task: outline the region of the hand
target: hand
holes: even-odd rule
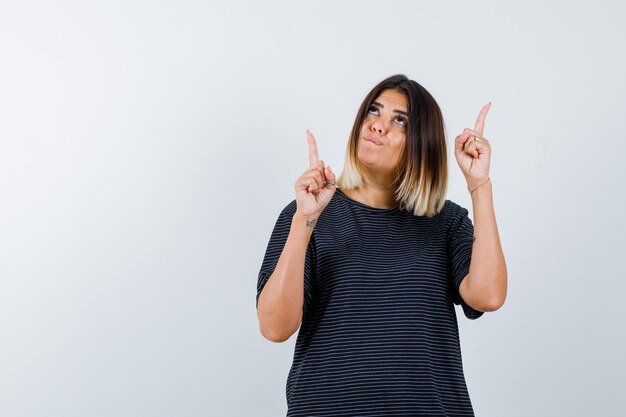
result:
[[[491,106],[491,102],[482,107],[476,122],[474,130],[465,128],[461,134],[455,138],[455,157],[465,177],[469,187],[472,189],[485,181],[489,178],[489,171],[491,151],[491,147],[489,141],[483,136],[484,122],[486,116]],[[477,136],[479,140],[473,140]]]
[[[310,166],[295,182],[294,186],[296,194],[297,212],[305,216],[317,218],[322,211],[327,206],[336,190],[336,185],[327,184],[326,182],[335,183],[336,177],[329,166],[325,168],[323,160],[319,160],[317,147],[315,139],[312,133],[307,130],[307,136],[309,147],[309,160]]]

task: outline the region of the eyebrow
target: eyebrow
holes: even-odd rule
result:
[[[409,116],[409,113],[406,112],[401,110],[395,109],[392,111],[398,113],[408,116]],[[374,101],[373,103],[372,101],[372,105],[382,108],[384,108],[384,105],[381,103]]]

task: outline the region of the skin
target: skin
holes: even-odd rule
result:
[[[362,184],[351,190],[342,190],[342,192],[354,200],[376,208],[389,208],[398,206],[391,186],[405,145],[408,116],[398,113],[398,111],[408,113],[408,102],[406,97],[403,93],[389,89],[382,91],[374,101],[382,106],[374,106],[368,110],[368,114],[362,125],[357,146],[358,158],[361,164]],[[363,138],[372,138],[380,142],[380,146]]]

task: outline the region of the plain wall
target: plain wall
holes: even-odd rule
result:
[[[402,72],[428,89],[441,106],[447,128],[450,171],[448,198],[472,211],[470,195],[452,152],[453,137],[474,124],[482,104],[493,101],[483,132],[492,144],[491,171],[496,217],[508,268],[508,296],[505,306],[472,322],[457,308],[466,381],[477,416],[625,416],[625,339],[622,302],[626,288],[623,265],[626,80],[624,3],[616,1],[435,2],[143,1],[7,1],[0,2],[0,414],[4,417],[279,416],[286,413],[285,386],[296,336],[281,344],[269,342],[259,332],[255,306],[257,275],[277,215],[295,197],[293,182],[308,166],[307,127],[316,135],[320,157],[340,173],[347,139],[360,102],[373,86],[387,76]]]

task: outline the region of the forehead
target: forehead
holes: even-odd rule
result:
[[[405,95],[401,92],[394,90],[390,89],[386,89],[381,91],[381,92],[375,100],[384,104],[386,108],[396,109],[398,110],[407,111],[408,101]]]

